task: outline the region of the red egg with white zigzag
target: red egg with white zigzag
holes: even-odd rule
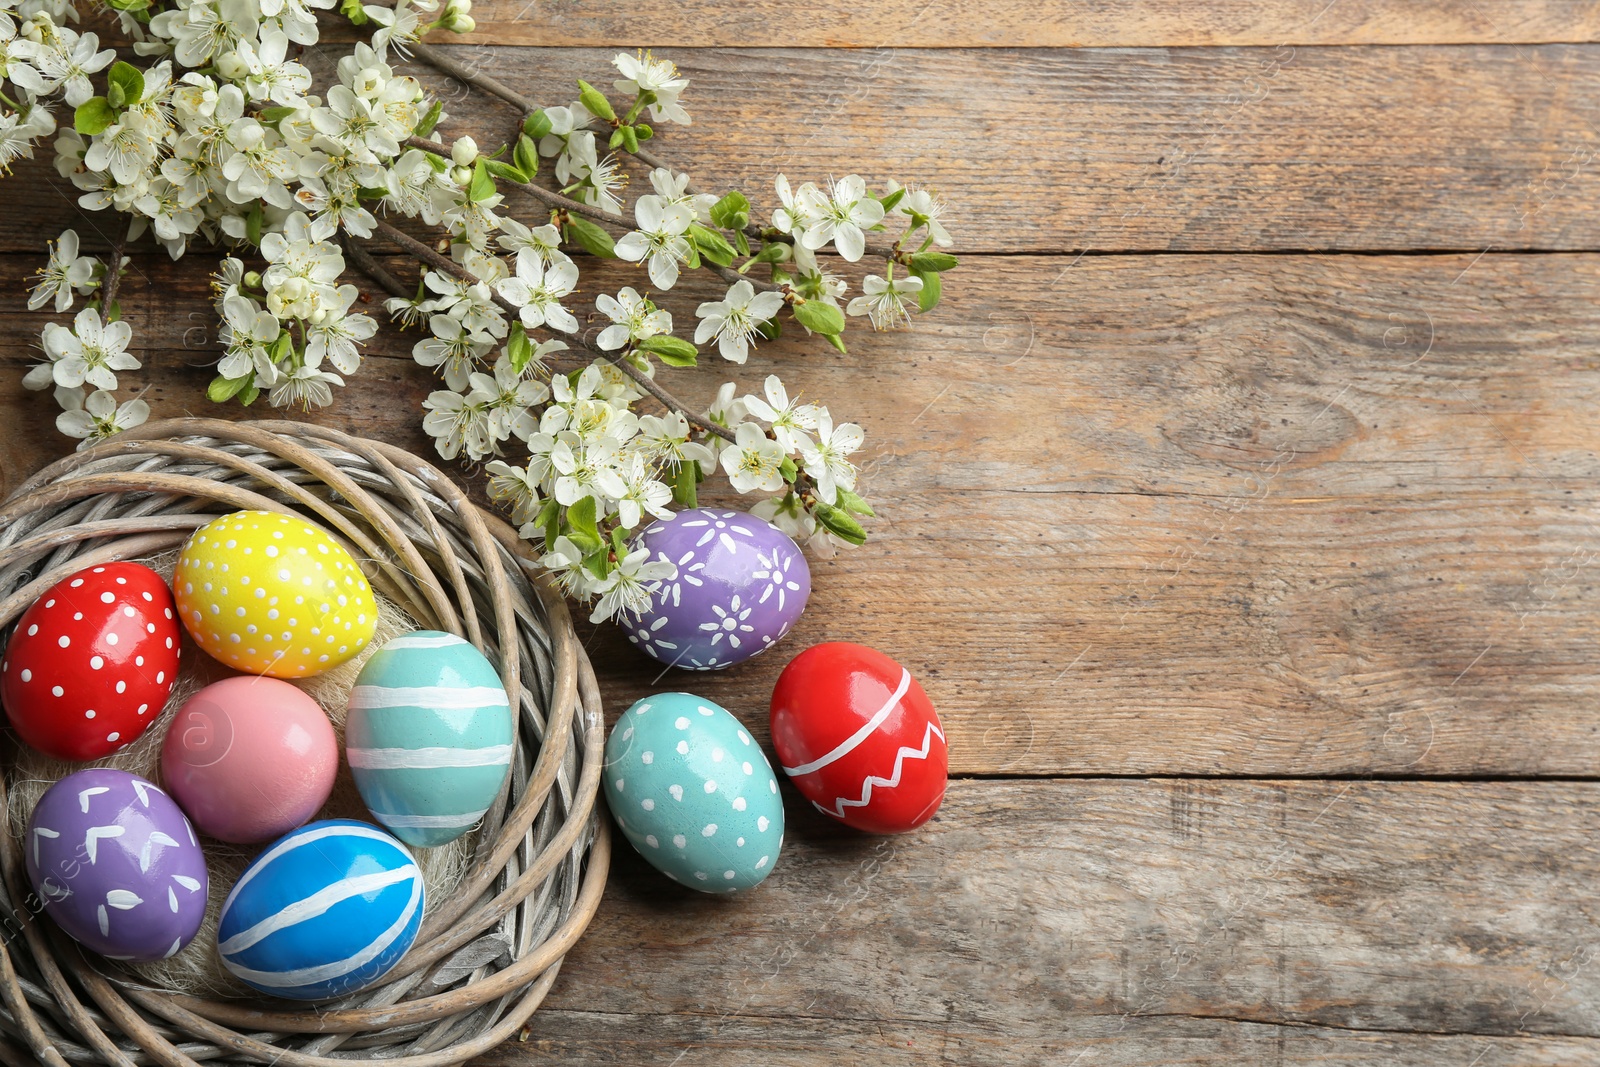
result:
[[[944,796],[948,771],[946,740],[937,712],[919,683],[895,659],[866,646],[844,641],[816,645],[793,659],[780,675],[771,701],[771,727],[774,745],[785,772],[820,812],[868,833],[897,833],[912,830],[934,816]]]

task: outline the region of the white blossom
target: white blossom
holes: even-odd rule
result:
[[[149,415],[148,405],[141,399],[134,399],[118,405],[113,394],[106,390],[96,390],[81,401],[81,406],[74,406],[58,415],[56,422],[58,430],[68,436],[82,439],[79,449],[146,422]]]
[[[616,255],[622,259],[636,262],[647,259],[651,281],[662,290],[670,289],[676,282],[679,274],[679,264],[688,260],[691,249],[685,234],[695,218],[693,210],[685,204],[668,204],[658,195],[647,194],[639,197],[635,205],[637,229],[622,236],[615,244]]]
[[[807,431],[815,430],[818,425],[819,410],[815,405],[805,404],[790,400],[786,389],[777,375],[769,375],[764,382],[765,399],[752,395],[744,397],[745,409],[756,418],[768,422],[776,440],[788,452],[811,443],[811,439]]]
[[[671,333],[672,329],[671,315],[640,296],[632,287],[623,287],[615,298],[603,293],[596,297],[596,307],[614,323],[601,331],[595,341],[602,350],[615,350],[631,343],[651,337]]]
[[[909,324],[911,308],[917,306],[917,297],[924,285],[923,280],[914,275],[888,280],[876,275],[868,275],[863,281],[864,294],[851,299],[846,312],[853,316],[868,315],[875,330],[891,330]]]
[[[39,271],[40,280],[33,289],[28,302],[29,310],[37,310],[53,300],[55,312],[62,313],[72,308],[74,289],[83,292],[89,292],[97,261],[93,257],[79,256],[79,237],[73,229],[62,231],[57,241],[51,244],[48,264]]]
[[[741,493],[759,491],[772,492],[781,488],[784,483],[780,470],[785,457],[783,446],[768,438],[761,428],[751,422],[740,423],[735,432],[735,441],[724,448],[721,454],[721,465],[735,489]]]
[[[845,423],[835,427],[831,415],[825,407],[817,412],[816,440],[800,444],[798,450],[807,473],[816,481],[818,496],[829,505],[836,502],[838,488],[853,490],[856,483],[857,469],[847,458],[861,447],[864,437],[862,429],[854,423]]]
[[[864,181],[858,175],[849,175],[834,183],[827,195],[813,187],[802,192],[809,223],[799,241],[806,247],[817,251],[832,241],[843,258],[852,262],[860,260],[865,250],[865,230],[881,221],[884,214],[882,204],[867,194]]]
[[[743,364],[747,358],[748,351],[761,323],[776,316],[785,303],[783,293],[775,291],[756,293],[750,281],[741,279],[729,288],[723,300],[699,304],[696,312],[700,319],[695,335],[695,344],[703,344],[715,337],[721,355],[728,360]]]
[[[613,618],[630,615],[636,617],[648,607],[659,582],[676,577],[677,569],[672,562],[665,560],[650,561],[651,550],[642,547],[629,553],[617,562],[605,578],[591,586],[590,592],[601,597],[590,617],[590,622],[597,623]]]
[[[540,256],[525,250],[517,253],[515,275],[498,282],[497,289],[501,296],[520,307],[520,319],[527,330],[548,324],[552,327],[570,333],[577,330],[578,324],[574,316],[559,303],[561,299],[572,292],[578,280],[578,270],[569,258],[546,265]]]

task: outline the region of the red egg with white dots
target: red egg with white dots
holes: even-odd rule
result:
[[[171,590],[157,573],[139,563],[119,562],[85,568],[49,588],[17,621],[0,662],[0,704],[23,742],[48,755],[65,760],[88,761],[103,757],[134,741],[159,717],[178,675],[181,634]]]

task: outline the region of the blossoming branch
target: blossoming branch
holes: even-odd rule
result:
[[[671,63],[648,54],[616,55],[610,93],[580,79],[574,100],[543,106],[420,41],[429,31],[472,31],[469,0],[402,0],[390,7],[332,0],[108,0],[129,53],[102,48],[70,0],[0,0],[0,165],[31,155],[46,138],[85,210],[127,217],[109,257],[84,256],[73,229],[53,241],[28,305],[76,316],[45,326],[28,388],[54,391],[62,432],[92,442],[144,421],[143,400],[117,401],[118,373],[140,368],[116,296],[126,245],[149,238],[176,260],[195,247],[223,253],[212,281],[224,350],[207,393],[212,401],[307,407],[331,405],[381,324],[356,308],[360,291],[344,279],[351,264],[391,294],[383,308],[398,327],[422,330],[412,358],[443,380],[423,404],[422,425],[444,458],[486,463],[490,495],[504,506],[569,594],[597,604],[595,619],[638,611],[665,564],[645,562],[627,540],[645,521],[694,504],[701,481],[720,472],[736,492],[760,497],[750,509],[820,553],[864,541],[871,508],[857,490],[861,429],[770,375],[756,393],[729,382],[699,404],[686,402],[660,382],[710,355],[737,364],[788,329],[842,352],[852,319],[879,330],[900,328],[939,302],[942,274],[957,266],[937,196],[890,181],[875,190],[859,175],[795,184],[775,174],[769,215],[738,189],[708,192],[652,149],[662,128],[691,125],[686,81]],[[417,79],[396,69],[405,60],[427,63],[509,104],[503,147],[487,153],[467,134],[444,138],[450,119]],[[322,87],[302,59],[330,17],[364,28]],[[584,287],[586,265],[604,257],[638,265],[638,281],[611,292]],[[689,311],[666,300],[687,272],[714,274],[724,294]],[[401,246],[421,265],[418,277],[401,279],[372,255],[376,242]],[[437,244],[419,240],[389,223],[411,218],[439,232]],[[590,341],[578,328],[589,306],[610,322]],[[533,213],[513,213],[505,198],[514,189]],[[646,175],[630,203],[628,171]],[[50,107],[60,100],[72,119],[59,124]]]

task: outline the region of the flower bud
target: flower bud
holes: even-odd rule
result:
[[[242,281],[245,286],[251,288],[259,288],[261,285],[261,275],[255,271],[248,271],[243,276]]]
[[[457,166],[451,169],[450,175],[454,183],[465,188],[470,182],[472,177],[472,171],[468,168],[464,166]]]
[[[472,10],[472,0],[452,0],[448,9],[460,15],[466,15]]]
[[[249,72],[246,64],[236,51],[230,50],[218,58],[215,62],[216,69],[221,76],[231,81],[241,79]]]
[[[374,68],[369,67],[361,70],[354,78],[353,90],[359,98],[373,98],[381,92],[386,84],[382,72]]]
[[[319,307],[310,314],[309,321],[314,325],[319,325],[327,319],[328,315],[327,309]]]
[[[451,16],[450,23],[447,28],[453,32],[464,34],[472,33],[476,26],[475,20],[469,15],[462,15]]]
[[[469,167],[474,162],[478,155],[478,148],[474,140],[469,136],[464,136],[457,139],[451,147],[451,157],[454,163],[461,167]]]

